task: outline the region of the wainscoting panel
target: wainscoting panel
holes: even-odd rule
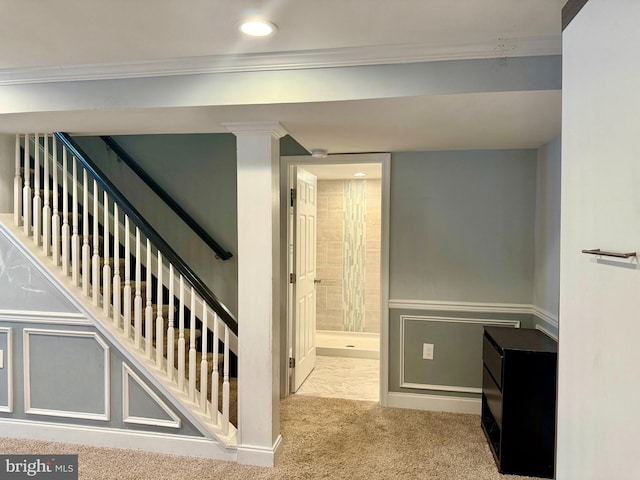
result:
[[[110,347],[96,332],[26,328],[23,331],[24,376],[24,391],[25,413],[32,414],[108,421],[110,417]]]
[[[0,412],[13,412],[13,356],[14,352],[13,347],[13,328],[0,328],[0,363]]]
[[[180,429],[181,425],[181,420],[139,376],[135,374],[131,368],[123,363],[122,368],[123,388],[122,392],[123,422],[132,424],[161,426]]]
[[[520,322],[516,320],[508,320],[406,315],[401,315],[400,320],[400,388],[406,388],[436,391],[471,393],[481,394],[482,378],[482,338],[484,326],[502,326],[520,328]],[[423,359],[423,344],[433,345],[433,359]]]

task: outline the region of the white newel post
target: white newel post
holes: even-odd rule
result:
[[[13,213],[15,199],[20,199],[22,194],[21,176],[19,177],[20,170],[16,166],[16,135],[0,135],[0,213]],[[16,186],[16,190],[19,194],[14,195],[14,181],[21,184]]]
[[[269,466],[274,464],[281,449],[279,417],[279,177],[279,139],[287,133],[278,122],[252,122],[248,123],[230,123],[223,125],[237,137],[237,212],[238,238],[238,320],[239,324],[238,343],[238,463]]]

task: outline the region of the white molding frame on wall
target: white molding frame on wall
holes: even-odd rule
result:
[[[405,325],[407,320],[446,323],[459,323],[474,324],[496,326],[511,326],[516,328],[520,328],[520,321],[516,320],[483,319],[465,318],[443,317],[410,315],[400,315],[400,375],[399,384],[400,388],[406,388],[436,391],[441,391],[479,394],[483,391],[481,387],[474,387],[455,385],[445,385],[433,384],[413,383],[405,381],[405,362],[404,349]]]
[[[24,411],[28,414],[95,420],[110,421],[110,348],[106,342],[95,332],[85,331],[71,331],[30,328],[25,328],[23,331],[23,356],[24,378]],[[93,338],[103,350],[104,360],[104,412],[96,413],[79,412],[38,408],[31,407],[31,385],[30,362],[30,335],[45,335],[52,336]]]
[[[179,429],[181,426],[181,420],[143,380],[127,365],[123,362],[122,367],[122,396],[123,422],[128,423],[142,425],[148,425],[162,427],[167,427]],[[172,420],[158,419],[146,417],[138,417],[130,415],[130,401],[129,380],[131,377]]]
[[[532,311],[534,315],[542,320],[552,327],[558,330],[559,326],[558,316],[551,313],[535,305],[531,305]]]
[[[14,387],[13,378],[14,373],[13,370],[13,329],[9,327],[0,327],[0,333],[5,333],[7,336],[7,348],[5,353],[4,364],[4,368],[7,372],[7,405],[0,405],[0,412],[13,413],[13,407]]]
[[[442,311],[447,311],[487,313],[511,313],[530,314],[534,313],[532,304],[502,303],[466,302],[446,301],[438,301],[420,300],[390,299],[388,305],[389,309],[429,310]]]
[[[0,310],[0,321],[23,323],[27,323],[31,324],[36,323],[73,326],[82,325],[89,325],[93,324],[81,313],[29,311],[5,310]]]
[[[554,334],[550,331],[544,327],[541,326],[536,324],[535,329],[540,331],[542,332],[557,342],[558,340],[558,336]]]

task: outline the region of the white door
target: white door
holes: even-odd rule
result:
[[[293,228],[294,234],[293,257],[294,273],[293,286],[293,350],[293,359],[291,388],[293,392],[297,391],[315,366],[316,356],[316,294],[315,290],[316,268],[316,245],[317,177],[299,167],[294,167],[294,173],[296,194],[293,202]]]

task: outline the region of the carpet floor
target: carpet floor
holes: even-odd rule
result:
[[[511,479],[525,480],[531,477],[500,475],[480,427],[478,415],[470,415],[388,408],[383,408],[373,402],[291,395],[281,403],[281,432],[283,436],[283,453],[275,469],[239,465],[235,463],[125,450],[101,448],[42,441],[22,440],[0,437],[0,453],[56,454],[79,453],[79,478],[84,480],[122,479],[182,480],[315,479],[379,479],[488,480]]]

